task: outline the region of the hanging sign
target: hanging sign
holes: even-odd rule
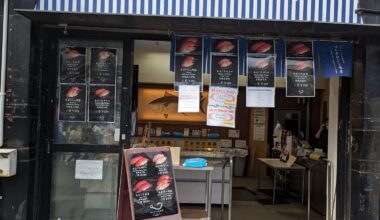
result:
[[[104,48],[92,48],[91,50],[90,77],[90,84],[109,84],[114,85],[116,81],[116,67],[117,63],[116,58],[116,49]]]
[[[352,75],[354,48],[353,44],[348,42],[325,42],[315,41],[314,44],[314,49],[317,55],[317,57],[322,75],[323,78],[340,77],[351,77]]]
[[[116,102],[115,86],[91,85],[89,91],[89,122],[115,122],[115,106]]]
[[[123,157],[125,166],[122,170],[119,200],[118,220],[127,219],[133,219],[137,220],[144,219],[157,219],[180,220],[180,213],[172,164],[170,149],[167,147],[157,147],[159,148],[131,149],[124,151]],[[123,213],[122,209],[126,208],[125,203],[130,205],[129,211]],[[128,191],[127,193],[129,198],[125,198],[125,193],[126,183]]]
[[[315,81],[314,66],[313,53],[312,49],[313,47],[312,42],[286,42],[286,53],[287,57],[286,62],[286,97],[315,97]]]
[[[177,92],[178,90],[178,85],[198,85],[202,91],[203,79],[202,73],[203,71],[203,38],[196,36],[176,36],[175,42],[176,46],[175,51],[175,63],[174,67],[175,75],[175,80],[174,87]]]
[[[213,38],[211,41],[211,81],[210,86],[238,88],[239,63],[238,52],[238,40],[233,38]]]
[[[179,93],[178,108],[178,112],[199,112],[200,104],[200,87],[196,85],[179,85]]]
[[[274,55],[275,47],[274,40],[250,40],[248,44],[247,67],[247,71],[248,75],[246,91],[246,107],[275,107],[275,73],[276,69],[275,54]]]
[[[86,85],[74,85],[76,84],[65,85],[61,84],[59,90],[59,121],[74,121],[81,122],[85,121],[86,109]]]
[[[86,48],[84,47],[63,47],[65,48],[61,48],[60,55],[60,66],[59,83],[85,83],[86,79],[85,78],[85,68]]]
[[[209,99],[207,111],[207,126],[213,126],[228,127],[235,128],[235,117],[237,102],[238,88],[218,87],[210,87],[209,92]]]

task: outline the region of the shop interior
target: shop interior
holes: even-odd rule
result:
[[[227,220],[229,205],[232,205],[232,219],[281,219],[285,220],[308,219],[318,220],[326,217],[326,179],[328,175],[327,162],[321,158],[326,155],[326,149],[316,150],[320,153],[311,159],[302,156],[314,151],[319,144],[316,134],[328,117],[329,81],[317,76],[315,85],[316,89],[314,98],[286,98],[284,77],[277,77],[276,82],[275,108],[246,108],[246,76],[240,74],[235,128],[212,127],[206,125],[207,97],[208,85],[210,81],[210,74],[203,74],[204,90],[201,94],[200,113],[182,114],[177,112],[178,104],[178,94],[173,90],[174,74],[169,68],[171,41],[141,40],[135,40],[134,49],[134,73],[138,80],[134,95],[134,112],[132,121],[137,122],[132,130],[131,145],[138,146],[142,141],[144,132],[148,129],[149,137],[146,143],[151,146],[167,146],[180,148],[181,161],[186,158],[193,157],[206,157],[209,165],[214,167],[212,178],[212,219],[220,219],[222,213]],[[175,171],[178,195],[181,206],[194,213],[203,208],[206,181],[204,174],[195,173],[184,171]],[[292,155],[302,158],[297,162],[308,169],[292,170],[285,169],[276,171],[260,163],[258,158],[279,158],[280,154],[275,147],[275,142],[281,142],[280,138],[275,138],[279,124],[292,144]],[[228,155],[230,149],[237,149],[231,171]],[[308,214],[308,200],[311,210]],[[229,187],[231,179],[233,185]],[[310,169],[310,173],[305,172]]]

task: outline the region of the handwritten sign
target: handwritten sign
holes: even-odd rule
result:
[[[197,85],[180,85],[179,88],[179,97],[178,108],[178,112],[199,112],[200,104],[200,87]]]
[[[76,160],[75,173],[75,179],[85,179],[98,180],[102,180],[103,178],[103,160]]]

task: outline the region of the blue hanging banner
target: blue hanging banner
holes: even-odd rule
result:
[[[346,42],[325,42],[315,41],[314,43],[315,53],[318,57],[314,57],[319,61],[320,72],[323,78],[340,77],[352,77],[354,47],[352,43]]]
[[[276,64],[276,77],[284,77],[285,63],[285,42],[281,39],[277,39],[279,40],[275,40],[275,46]]]

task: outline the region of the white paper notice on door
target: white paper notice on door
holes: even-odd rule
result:
[[[275,107],[275,88],[267,87],[247,87],[246,90],[246,106],[249,107]]]
[[[103,178],[103,160],[76,160],[75,171],[75,179],[83,179],[98,180],[102,180]]]
[[[265,125],[263,124],[256,124],[254,125],[254,129],[253,140],[256,141],[264,141],[265,139]]]
[[[179,88],[179,95],[178,108],[178,112],[199,112],[200,104],[200,86],[198,85],[180,85]]]

